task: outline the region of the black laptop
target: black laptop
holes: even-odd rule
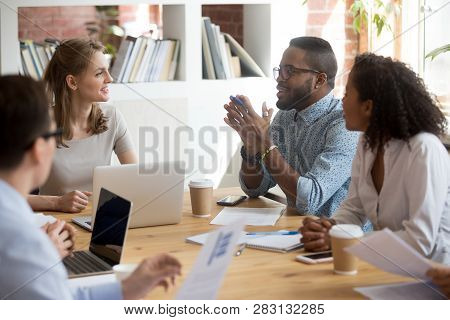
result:
[[[63,262],[69,273],[69,278],[102,274],[111,273],[114,265],[119,264],[122,256],[132,206],[131,202],[103,188],[101,188],[89,249],[85,251],[77,251],[73,252],[73,256],[66,257]]]

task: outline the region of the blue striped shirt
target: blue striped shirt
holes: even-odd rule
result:
[[[358,137],[358,133],[346,130],[341,101],[333,97],[332,93],[329,94],[307,108],[301,111],[295,116],[297,110],[279,111],[276,115],[270,127],[270,134],[273,142],[289,165],[300,174],[297,184],[297,194],[295,203],[288,203],[291,207],[295,207],[299,213],[330,217],[337,209],[346,196],[350,181],[351,165],[356,149]],[[263,178],[259,187],[255,189],[248,189],[243,180],[241,171],[240,176],[240,183],[244,192],[251,197],[257,197],[265,194],[271,188],[277,184],[267,169],[263,164]]]

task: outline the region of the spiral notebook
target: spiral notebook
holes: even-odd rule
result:
[[[289,235],[248,235],[244,232],[243,232],[237,244],[241,244],[245,243],[247,248],[251,248],[270,251],[280,252],[284,253],[299,249],[303,247],[302,242],[300,244],[301,234]],[[186,242],[194,243],[203,245],[204,244],[209,233],[205,233],[196,235],[186,238]]]
[[[253,239],[246,241],[246,247],[257,249],[279,252],[286,253],[303,247],[303,243],[300,243],[301,235],[297,234],[295,235],[268,235],[260,237],[257,237]]]

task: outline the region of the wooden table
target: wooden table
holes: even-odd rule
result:
[[[294,300],[303,299],[360,299],[364,297],[354,291],[353,287],[408,281],[408,279],[384,272],[364,262],[360,262],[358,275],[354,276],[335,275],[332,270],[332,263],[313,265],[307,265],[295,261],[295,257],[299,251],[284,254],[246,248],[240,257],[234,257],[226,274],[224,282],[219,294],[219,299],[290,299]],[[208,224],[212,219],[223,207],[214,204],[212,217],[208,218],[197,218],[192,216],[189,193],[185,193],[184,197],[183,216],[180,224],[134,229],[129,230],[126,242],[124,257],[124,263],[137,263],[143,258],[162,252],[167,252],[178,258],[183,265],[182,276],[177,281],[177,285],[167,292],[159,288],[149,294],[148,299],[170,299],[174,298],[176,291],[189,272],[200,250],[201,246],[184,242],[186,237],[209,231],[218,226]],[[296,230],[300,225],[302,217],[291,213],[285,213],[274,227],[254,227],[248,226],[245,230],[260,231],[283,229]],[[282,206],[281,204],[264,198],[246,200],[238,206],[243,207],[269,207]],[[76,245],[76,250],[87,250],[91,234],[77,226],[78,234]],[[235,195],[243,194],[239,188],[215,189],[214,196],[214,201],[231,194]],[[69,221],[75,214],[50,213],[56,217]],[[90,214],[91,210],[89,206],[82,214]]]

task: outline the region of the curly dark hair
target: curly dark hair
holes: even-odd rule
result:
[[[421,132],[428,132],[438,136],[446,131],[447,123],[446,119],[440,109],[436,98],[428,93],[422,79],[413,71],[403,63],[399,61],[394,61],[390,58],[376,55],[372,53],[365,53],[357,56],[349,77],[358,92],[360,101],[373,100],[373,107],[369,125],[365,133],[366,145],[373,150],[391,138],[407,141],[412,137]]]

